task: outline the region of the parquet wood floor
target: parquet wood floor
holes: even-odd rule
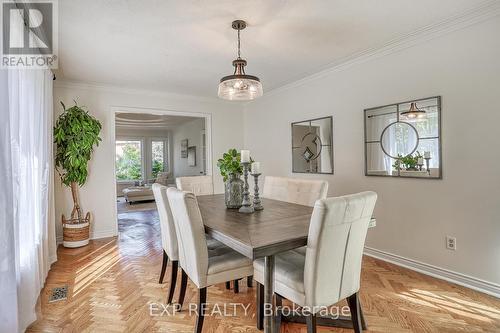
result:
[[[187,310],[168,316],[150,316],[150,303],[165,303],[170,269],[170,263],[166,275],[166,283],[159,285],[158,280],[162,255],[160,243],[157,211],[128,212],[119,215],[120,237],[92,241],[88,246],[77,249],[58,248],[58,260],[52,267],[37,306],[38,320],[28,328],[27,332],[192,332],[196,318],[189,315]],[[361,297],[369,332],[500,332],[500,300],[492,297],[366,256],[363,263]],[[255,290],[241,283],[238,296],[221,285],[208,288],[208,301],[212,310],[216,303],[221,306],[225,303],[242,303],[250,306],[246,317],[243,308],[238,308],[234,317],[210,316],[205,319],[204,332],[259,332],[255,325]],[[47,303],[51,288],[65,285],[69,286],[68,300],[54,303]],[[284,324],[281,332],[294,333],[306,333],[305,327],[298,324]],[[186,296],[185,304],[196,303],[197,292],[190,283]],[[318,332],[354,332],[351,330],[320,327]]]

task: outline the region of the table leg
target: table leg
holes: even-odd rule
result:
[[[272,255],[265,257],[264,274],[264,333],[273,333],[277,331],[273,328],[274,320],[273,315],[269,315],[269,305],[271,305],[272,311],[274,315],[274,305],[273,301],[274,287],[274,269],[275,257]]]

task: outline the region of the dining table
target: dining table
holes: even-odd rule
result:
[[[253,260],[264,258],[264,303],[273,305],[274,283],[274,271],[275,255],[280,253],[307,245],[307,239],[313,207],[282,201],[265,198],[260,198],[264,209],[250,213],[241,213],[236,209],[226,209],[224,194],[197,196],[199,206],[206,232],[210,236],[243,255]],[[319,318],[318,325],[345,327],[353,328],[349,317],[333,318]],[[264,333],[272,333],[280,331],[275,325],[274,315],[264,315]],[[303,318],[291,317],[287,318],[283,317],[284,321],[302,322]],[[373,217],[370,222],[370,227],[376,226],[376,221]]]

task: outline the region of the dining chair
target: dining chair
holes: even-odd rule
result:
[[[173,218],[172,213],[168,199],[167,190],[167,186],[161,184],[155,183],[152,187],[160,222],[160,227],[161,241],[163,252],[163,258],[159,281],[162,285],[169,259],[171,261],[172,267],[167,300],[167,304],[172,303],[174,293],[176,285],[179,259],[177,234],[175,228],[175,224]],[[213,255],[221,255],[232,250],[214,239],[208,237],[207,242],[208,250]]]
[[[189,177],[176,177],[176,184],[178,189],[184,191],[188,191],[193,193],[198,196],[199,195],[207,195],[214,194],[213,180],[211,176],[193,176]]]
[[[178,267],[178,245],[175,227],[167,197],[167,187],[158,183],[154,183],[152,188],[158,212],[160,223],[161,242],[163,250],[163,259],[159,281],[160,285],[163,281],[169,258],[172,264],[172,268],[169,288],[167,302],[169,305],[172,301],[173,295],[175,289]]]
[[[309,206],[313,206],[316,200],[326,198],[328,191],[328,182],[323,180],[304,179],[284,177],[266,176],[264,182],[262,197],[292,203]]]
[[[265,178],[262,197],[282,201],[308,206],[313,206],[316,200],[327,198],[328,189],[329,185],[327,181],[322,180],[304,179],[284,177],[266,176]],[[304,246],[293,250],[305,255],[306,250]]]
[[[188,191],[193,193],[198,196],[199,195],[207,195],[214,194],[213,181],[212,176],[193,176],[189,177],[176,177],[176,184],[178,189],[184,191]],[[238,281],[234,281],[233,285],[234,287],[234,293],[239,293],[239,286]],[[247,287],[252,287],[252,278],[250,275],[247,279]],[[230,282],[226,282],[226,289],[229,290],[231,286]]]
[[[280,307],[283,297],[302,307],[306,307],[310,310],[306,318],[308,333],[316,332],[316,314],[323,307],[328,307],[346,298],[352,315],[351,318],[355,332],[361,332],[363,320],[359,300],[360,278],[363,250],[369,224],[378,195],[374,192],[363,192],[356,194],[319,200],[315,203],[311,219],[308,236],[306,254],[303,255],[295,251],[286,251],[275,256],[274,287],[276,298],[276,304]],[[259,259],[254,262],[254,278],[261,286],[264,280],[264,259]],[[262,327],[262,298],[257,294],[259,302],[257,310],[257,326]],[[281,316],[277,315],[278,326]]]
[[[197,309],[200,310],[202,305],[206,303],[207,291],[207,287],[216,284],[246,277],[252,274],[253,270],[253,265],[251,260],[235,251],[231,250],[221,255],[212,253],[207,248],[207,244],[202,217],[198,205],[196,197],[192,192],[186,192],[171,187],[167,191],[167,196],[171,207],[178,238],[179,248],[179,260],[182,272],[181,285],[179,296],[180,310],[184,300],[188,277],[196,286],[199,292]],[[203,311],[197,311],[197,316],[195,332],[201,332],[202,330],[204,315]]]

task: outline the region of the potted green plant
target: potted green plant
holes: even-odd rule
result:
[[[218,160],[217,165],[225,183],[225,201],[227,208],[236,209],[240,208],[242,206],[243,196],[243,182],[241,178],[243,171],[241,163],[241,155],[235,148],[227,150],[229,152],[224,153],[221,159]]]
[[[64,111],[57,119],[54,129],[54,141],[56,145],[55,161],[55,165],[63,184],[71,188],[73,203],[73,208],[69,220],[62,214],[63,234],[63,245],[66,247],[77,247],[85,245],[89,243],[90,215],[89,211],[84,217],[80,206],[78,192],[78,187],[84,185],[87,179],[88,173],[88,163],[91,158],[94,147],[98,145],[101,140],[99,136],[102,127],[99,121],[92,116],[75,102],[75,105],[67,109],[63,103],[61,102]]]
[[[417,151],[415,154],[415,156],[411,155],[403,156],[398,154],[398,158],[394,164],[393,165],[394,168],[399,169],[403,168],[408,171],[415,171],[419,169],[417,169],[418,159],[424,157]]]

